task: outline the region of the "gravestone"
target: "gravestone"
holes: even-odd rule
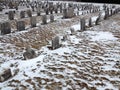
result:
[[[81,20],[80,18],[81,30],[84,31],[86,30],[85,22],[85,19],[83,17]]]
[[[90,16],[89,21],[89,25],[87,26],[92,27],[92,18]]]
[[[66,41],[68,39],[67,35],[64,35],[62,41]]]
[[[12,74],[10,69],[6,69],[0,73],[0,82],[3,82],[7,80],[11,77],[12,77]]]
[[[53,50],[59,48],[60,46],[60,44],[59,37],[57,36],[53,38],[52,41],[52,48]]]
[[[75,10],[71,7],[68,8],[63,10],[63,17],[66,18],[71,18],[75,16],[74,11]]]
[[[27,10],[27,13],[28,17],[32,17],[32,14],[31,10]]]
[[[42,15],[42,24],[47,24],[47,16],[46,15]]]
[[[21,11],[20,14],[20,18],[25,18],[25,11]]]
[[[99,25],[100,19],[100,17],[97,17],[96,22],[95,20],[95,25]]]
[[[11,27],[9,22],[5,22],[1,23],[0,27],[1,25],[1,33],[2,35],[11,33]]]
[[[72,35],[76,34],[75,33],[75,29],[74,28],[70,28],[71,34]]]
[[[17,20],[17,30],[20,31],[25,30],[25,22],[23,20],[19,20],[18,22]]]
[[[14,20],[14,11],[9,11],[8,16],[9,20]]]
[[[52,13],[50,16],[50,22],[54,22],[54,15]]]
[[[23,53],[23,56],[25,60],[35,58],[36,56],[36,55],[35,51],[28,46],[27,48],[26,46],[26,52]]]
[[[36,16],[34,16],[30,18],[31,26],[32,27],[36,27]]]
[[[41,14],[41,9],[39,5],[37,8],[37,16],[40,16]]]

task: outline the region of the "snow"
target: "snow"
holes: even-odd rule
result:
[[[119,31],[119,27],[114,28],[114,34],[111,30],[110,32],[110,27],[107,27],[107,23],[106,27],[102,26],[96,26],[83,32],[78,32],[79,29],[80,31],[80,24],[81,23],[77,22],[69,26],[71,27],[64,28],[65,30],[63,32],[65,35],[67,31],[68,33],[68,39],[65,41],[61,41],[62,47],[59,48],[54,50],[49,50],[46,45],[36,50],[38,52],[38,56],[35,58],[27,60],[23,60],[22,56],[24,49],[23,51],[22,47],[18,47],[13,44],[5,43],[0,43],[0,55],[1,59],[0,64],[0,72],[2,72],[3,68],[10,68],[12,72],[13,77],[4,82],[0,82],[0,90],[13,90],[17,89],[21,90],[25,90],[25,88],[21,86],[24,85],[27,89],[28,90],[34,90],[36,86],[36,90],[46,90],[47,86],[51,87],[50,88],[49,90],[55,90],[58,88],[63,87],[59,90],[67,90],[68,88],[72,89],[75,88],[75,90],[87,90],[93,87],[94,87],[98,90],[112,89],[113,90],[119,90],[119,87],[114,85],[115,84],[111,82],[119,83],[117,84],[118,86],[120,82],[119,69],[119,65],[116,65],[117,61],[119,61],[120,57],[120,45],[119,38],[114,36],[118,29]],[[55,20],[59,21],[55,23],[58,23],[66,21],[71,21],[71,19],[61,19],[63,15],[55,15]],[[107,22],[108,23],[110,22],[112,29],[114,25],[119,26],[118,21],[114,21],[114,24],[112,20],[107,20],[101,23]],[[14,34],[9,34],[15,36],[17,35],[26,33],[24,32],[29,32],[29,30],[27,31],[18,32]],[[76,34],[70,35],[70,28],[74,28]],[[93,16],[92,19],[93,23],[96,20],[97,16]],[[3,37],[5,38],[10,36],[8,35],[4,36],[0,36],[1,38]],[[9,56],[8,52],[13,54],[13,56]],[[36,24],[39,26],[41,22],[40,20],[40,22]],[[62,31],[64,29],[63,28],[59,29]],[[23,41],[27,39],[22,38],[24,39]],[[104,85],[99,85],[99,84],[103,84]],[[58,35],[62,35],[61,33]]]

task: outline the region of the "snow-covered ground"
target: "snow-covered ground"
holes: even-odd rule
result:
[[[40,40],[44,39],[44,37],[39,37],[44,34],[42,33],[41,35],[41,31],[36,28],[30,29],[27,31],[18,32],[3,36],[1,34],[0,39],[1,43],[0,44],[0,69],[10,68],[12,72],[13,78],[12,76],[9,80],[0,83],[0,90],[120,90],[120,17],[120,13],[118,14],[113,16],[108,19],[101,22],[100,25],[94,26],[90,28],[87,28],[87,30],[83,32],[79,31],[80,27],[79,18],[82,16],[71,18],[73,19],[68,19],[64,20],[59,18],[62,16],[56,16],[56,22],[46,25],[42,25],[39,27],[45,30],[42,32],[49,32],[44,36],[50,35],[50,31],[50,30],[55,33],[56,33],[62,37],[62,35],[68,34],[68,39],[65,41],[61,41],[62,47],[59,48],[55,50],[50,50],[48,49],[46,44],[41,45],[39,46],[43,46],[39,48],[35,48],[35,49],[38,54],[36,58],[28,60],[23,60],[23,56],[22,55],[24,51],[24,42],[31,45],[37,43],[36,45],[43,43]],[[70,34],[70,29],[71,27],[75,29],[75,34],[71,35]],[[96,18],[95,13],[93,19],[92,17],[93,22],[94,22]],[[39,26],[41,22],[37,24]],[[86,19],[89,15],[85,17]],[[51,36],[53,35],[55,34],[51,34]],[[39,40],[39,44],[38,42],[37,40]],[[23,44],[21,43],[19,42],[23,42]]]

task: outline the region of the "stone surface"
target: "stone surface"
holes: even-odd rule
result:
[[[25,30],[25,22],[23,20],[19,20],[18,22],[17,20],[17,30],[20,31]]]
[[[11,33],[11,27],[9,22],[5,22],[1,23],[0,27],[1,25],[1,33],[2,35]]]

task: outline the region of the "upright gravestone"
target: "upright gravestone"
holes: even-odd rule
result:
[[[59,48],[60,46],[59,37],[57,35],[56,37],[52,39],[52,48],[53,50]]]
[[[23,20],[19,20],[18,22],[17,20],[17,30],[20,31],[25,30],[25,22]]]
[[[39,5],[37,8],[37,16],[40,16],[41,14],[41,9]]]
[[[89,25],[87,26],[92,27],[92,18],[90,16],[89,21]]]
[[[85,19],[83,17],[80,21],[81,26],[80,24],[81,28],[81,30],[84,31],[86,30],[85,23]]]
[[[99,25],[100,19],[100,17],[97,17],[96,22],[95,20],[95,25]]]
[[[11,77],[12,77],[12,74],[10,69],[7,69],[3,71],[0,73],[0,82],[3,82],[7,80]]]
[[[32,17],[32,14],[31,10],[27,10],[27,13],[28,17]]]
[[[0,27],[1,25],[1,33],[2,35],[11,33],[11,27],[9,22],[5,22],[1,23]]]
[[[42,24],[47,24],[47,16],[46,15],[42,15]]]
[[[54,15],[52,13],[50,16],[50,22],[54,22]]]
[[[25,11],[21,11],[20,14],[20,18],[25,18]]]
[[[36,16],[34,16],[30,18],[31,26],[32,27],[36,27]]]
[[[9,20],[14,20],[14,11],[9,11],[8,16]]]

